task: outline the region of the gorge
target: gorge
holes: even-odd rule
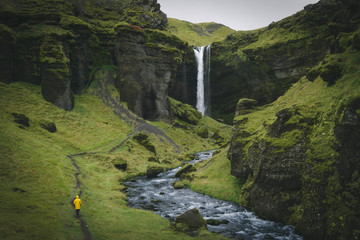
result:
[[[253,211],[262,218],[295,226],[295,232],[307,239],[360,239],[360,176],[360,94],[360,3],[356,0],[322,0],[289,17],[257,30],[235,32],[217,23],[193,24],[167,18],[156,0],[42,0],[2,0],[0,4],[0,136],[1,157],[0,188],[1,200],[0,239],[77,239],[81,237],[80,224],[73,216],[68,201],[74,191],[74,168],[67,156],[86,152],[75,160],[81,170],[83,215],[94,239],[193,239],[185,233],[171,229],[169,222],[150,212],[129,208],[124,182],[153,169],[161,172],[181,165],[189,160],[194,153],[210,149],[219,149],[212,158],[200,164],[181,181],[184,186],[205,194],[234,202]],[[200,230],[197,239],[224,239],[219,235]],[[204,83],[196,87],[201,77]]]

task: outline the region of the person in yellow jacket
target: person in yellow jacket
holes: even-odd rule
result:
[[[81,198],[80,200],[79,196],[76,196],[76,198],[73,203],[76,211],[76,215],[79,216],[81,203]]]

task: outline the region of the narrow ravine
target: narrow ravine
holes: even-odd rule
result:
[[[76,185],[73,196],[74,195],[76,194],[81,198],[83,194],[83,192],[81,189],[81,183],[79,179],[79,175],[81,175],[81,170],[79,166],[76,163],[74,159],[74,157],[81,155],[83,154],[77,154],[75,155],[70,155],[66,156],[71,160],[72,165],[76,168],[77,171],[74,175],[76,181]],[[83,234],[83,240],[92,240],[92,236],[88,228],[88,223],[87,225],[86,221],[82,218],[81,213],[79,217],[76,217],[79,219],[81,227],[81,230]],[[73,207],[73,200],[74,200],[73,198],[70,202],[70,203]]]
[[[208,225],[208,229],[212,232],[219,233],[226,237],[237,239],[253,240],[272,239],[283,240],[287,239],[294,240],[299,240],[304,238],[294,233],[294,226],[285,226],[279,223],[274,222],[261,219],[252,212],[236,204],[229,202],[212,198],[208,196],[194,192],[189,189],[174,189],[172,183],[180,179],[174,177],[176,173],[181,167],[179,167],[160,174],[157,178],[150,179],[145,177],[141,177],[133,181],[124,183],[127,187],[126,193],[127,193],[129,206],[136,208],[150,210],[163,217],[172,221],[178,216],[190,209],[197,208],[205,220],[217,220],[222,223],[218,226]],[[197,153],[196,158],[189,163],[193,164],[197,162],[206,160],[212,156],[212,151]]]

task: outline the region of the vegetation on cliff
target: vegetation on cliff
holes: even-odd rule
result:
[[[211,43],[224,40],[228,35],[234,32],[232,29],[221,24],[215,23],[214,22],[208,23],[200,23],[196,24],[185,21],[180,20],[171,18],[168,18],[169,29],[171,33],[177,36],[184,41],[188,42],[191,46],[202,46],[211,44]]]
[[[70,202],[75,195],[79,193],[81,184],[83,206],[81,213],[94,239],[190,239],[189,235],[171,230],[168,221],[150,212],[127,208],[122,182],[137,175],[145,175],[148,168],[168,169],[179,165],[190,158],[193,153],[218,147],[230,139],[229,127],[208,118],[204,119],[188,106],[185,110],[197,115],[197,122],[188,123],[188,119],[181,119],[181,128],[172,117],[172,108],[183,111],[167,98],[167,85],[173,77],[187,49],[188,45],[166,30],[167,20],[156,1],[99,0],[49,1],[0,1],[0,109],[0,129],[1,165],[0,184],[1,200],[0,239],[78,239],[82,237],[79,219],[75,218]],[[145,108],[151,113],[164,114],[166,122],[148,122],[131,112],[131,100],[137,97],[129,98],[127,102],[119,102],[128,92],[119,94],[118,86],[126,80],[129,85],[140,71],[135,66],[147,70],[158,82],[145,82],[147,90],[136,88],[130,89],[137,94],[141,92],[138,103],[157,108]],[[203,231],[198,237],[205,239],[223,239],[218,235]],[[128,52],[129,56],[124,56],[122,50],[129,50],[125,44],[132,44],[134,52]],[[79,182],[75,178],[78,173],[71,160],[80,167]],[[131,72],[122,75],[128,63]],[[226,135],[219,132],[218,128],[223,128]],[[123,59],[131,61],[122,64]]]
[[[359,14],[352,10],[357,3],[353,2],[347,3],[339,1],[329,5],[322,0],[319,5],[309,6],[307,10],[279,22],[271,24],[268,28],[251,32],[251,37],[247,38],[248,34],[238,33],[231,36],[238,40],[234,48],[240,47],[238,52],[231,54],[222,54],[224,58],[233,59],[228,61],[229,66],[235,66],[244,61],[256,61],[263,71],[275,73],[278,69],[263,64],[268,63],[263,54],[271,53],[274,62],[278,61],[277,57],[286,54],[290,60],[298,50],[313,52],[316,45],[319,50],[325,46],[323,54],[310,59],[303,59],[303,63],[292,69],[299,69],[308,66],[295,74],[300,76],[289,89],[284,88],[285,94],[280,94],[277,100],[263,106],[260,99],[255,97],[261,103],[257,106],[251,105],[247,107],[243,104],[250,101],[239,101],[234,121],[234,130],[228,157],[231,159],[231,173],[242,179],[248,179],[242,188],[240,203],[251,208],[264,217],[274,219],[295,225],[298,231],[308,239],[359,239],[360,222],[358,217],[359,211],[358,206],[360,199],[354,188],[359,183],[359,131],[360,53],[358,37],[360,33],[358,21]],[[339,18],[332,18],[332,22],[327,26],[313,23],[325,22],[329,20],[323,15],[318,15],[322,3],[336,13],[340,5],[342,13],[341,24]],[[279,33],[287,29],[284,33],[275,36],[271,33],[276,26]],[[315,34],[322,29],[322,35]]]
[[[223,119],[230,124],[234,115],[237,101],[241,98],[249,98],[257,100],[260,105],[271,103],[286,92],[289,88],[303,76],[308,74],[310,69],[317,65],[325,56],[328,51],[335,52],[343,51],[346,43],[351,40],[352,33],[357,30],[358,22],[357,3],[353,1],[321,1],[317,4],[309,5],[303,10],[278,22],[275,22],[264,28],[250,31],[238,31],[229,35],[224,41],[212,43],[211,86],[215,89],[211,92],[212,100],[212,110],[211,117]],[[353,42],[357,42],[356,37]]]

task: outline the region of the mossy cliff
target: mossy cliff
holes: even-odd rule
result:
[[[237,101],[241,98],[249,98],[257,100],[260,105],[271,103],[286,92],[292,84],[308,73],[311,68],[319,63],[329,51],[333,53],[343,51],[344,35],[357,29],[358,22],[358,3],[354,1],[327,1],[323,0],[316,4],[307,6],[304,10],[282,20],[271,24],[267,27],[251,31],[239,31],[228,36],[225,41],[212,43],[211,52],[211,105],[213,118],[224,118],[227,123],[231,123]]]
[[[252,209],[264,217],[295,225],[298,232],[308,239],[360,239],[360,225],[359,210],[360,196],[357,190],[359,186],[360,126],[360,53],[359,40],[360,6],[357,1],[321,1],[317,4],[308,6],[305,10],[293,16],[271,25],[267,28],[248,33],[238,33],[231,36],[223,43],[216,43],[214,49],[214,69],[224,68],[230,78],[223,78],[238,87],[240,96],[245,97],[237,102],[231,145],[228,156],[231,161],[231,174],[245,180],[239,203]],[[232,53],[220,55],[221,51],[232,51]],[[234,41],[230,49],[230,40]],[[230,75],[233,70],[236,74]]]
[[[176,19],[168,18],[169,26],[169,31],[193,47],[196,46],[203,46],[208,45],[216,41],[222,41],[231,33],[236,32],[230,28],[223,25],[212,22],[196,24]],[[169,88],[169,95],[174,98],[180,101],[191,105],[196,106],[197,90],[197,67],[193,49],[192,48],[188,48],[184,56],[184,60],[178,69],[175,81],[172,82]]]
[[[44,98],[59,107],[70,111],[74,105],[74,94],[79,94],[87,88],[92,81],[94,72],[103,65],[112,65],[117,67],[119,73],[117,86],[121,94],[121,100],[127,103],[130,110],[147,119],[161,119],[168,118],[170,114],[167,93],[168,86],[175,77],[177,69],[181,63],[187,48],[187,44],[165,30],[167,26],[167,19],[165,14],[160,11],[160,6],[156,0],[143,0],[131,1],[127,0],[91,1],[76,0],[70,1],[61,0],[57,1],[11,1],[7,0],[0,3],[0,9],[1,77],[0,81],[7,83],[18,81],[28,82],[41,85]]]

